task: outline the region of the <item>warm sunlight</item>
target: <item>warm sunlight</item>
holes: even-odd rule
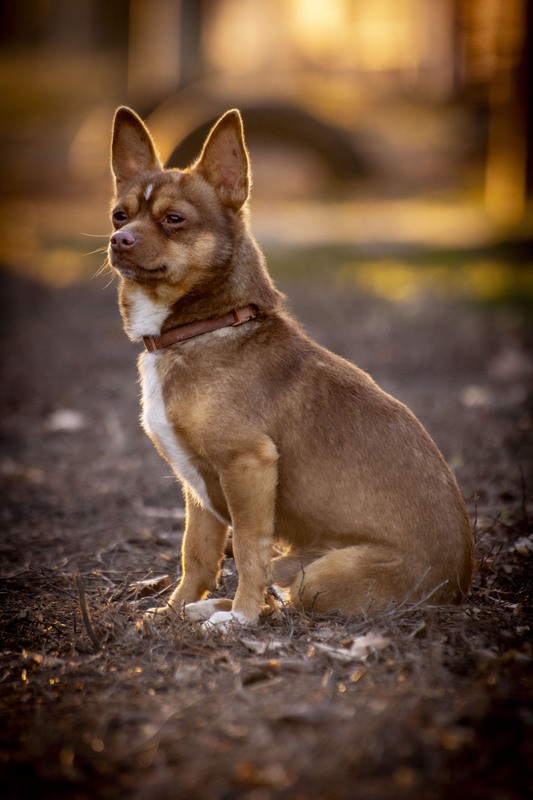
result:
[[[96,0],[70,5],[60,21],[51,2],[34,22],[40,48],[6,48],[0,57],[0,96],[4,160],[0,255],[13,268],[59,286],[95,274],[104,256],[91,252],[106,245],[109,227],[109,131],[115,106],[125,102],[144,115],[156,135],[163,161],[171,157],[179,145],[228,107],[241,107],[254,169],[253,203],[255,232],[266,246],[341,245],[366,248],[387,242],[389,247],[488,247],[505,237],[525,238],[531,222],[530,131],[523,63],[527,34],[526,1],[433,0],[219,0],[205,5],[174,0],[123,0],[112,7]],[[23,6],[13,6],[7,17],[21,42],[29,21]],[[193,153],[176,160],[173,166],[185,166]],[[273,201],[279,213],[271,216]]]
[[[475,260],[462,260],[451,266],[433,266],[431,253],[425,263],[415,266],[408,261],[393,260],[357,261],[345,263],[340,269],[338,277],[340,285],[351,286],[393,302],[409,302],[421,297],[434,294],[448,298],[459,298],[481,301],[494,301],[504,298],[533,298],[533,271],[529,269],[510,269],[508,263],[485,259]]]
[[[289,4],[289,12],[288,19],[294,38],[296,46],[302,53],[314,59],[325,59],[328,65],[337,62],[339,57],[343,57],[344,52],[349,41],[349,30],[346,25],[350,3],[345,0],[333,0],[326,2],[319,0],[292,0]]]
[[[533,320],[533,0],[0,0],[0,782],[4,799],[145,800],[392,800],[523,800],[532,789]]]

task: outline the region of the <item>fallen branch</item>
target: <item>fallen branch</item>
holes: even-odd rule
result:
[[[89,610],[86,599],[85,590],[81,578],[77,574],[75,580],[78,593],[79,606],[86,631],[93,645],[95,653],[100,651],[102,647],[101,643],[93,628]]]

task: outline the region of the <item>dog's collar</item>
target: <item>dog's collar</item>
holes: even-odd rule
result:
[[[159,335],[149,336],[144,336],[143,339],[146,350],[152,353],[176,343],[182,342],[221,328],[240,325],[257,317],[257,310],[255,306],[250,305],[239,309],[234,309],[224,316],[195,322],[179,326],[169,330]]]

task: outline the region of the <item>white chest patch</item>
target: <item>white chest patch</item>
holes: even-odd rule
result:
[[[205,482],[195,466],[190,452],[176,434],[174,427],[169,422],[164,405],[161,384],[157,368],[158,353],[143,353],[140,366],[142,382],[142,424],[145,431],[151,438],[156,440],[160,449],[165,455],[178,479],[188,487],[201,505],[226,524],[230,524],[213,507],[210,500]]]
[[[134,340],[140,340],[143,336],[158,335],[161,331],[161,327],[169,312],[168,308],[165,304],[157,303],[151,299],[139,288],[135,288],[130,295],[130,308],[128,318],[126,325],[126,330],[129,337]]]

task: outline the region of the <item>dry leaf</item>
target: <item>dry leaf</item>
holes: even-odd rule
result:
[[[316,649],[326,653],[332,657],[342,661],[346,661],[359,660],[363,661],[367,659],[369,655],[381,651],[389,645],[390,640],[377,633],[370,632],[354,639],[349,647],[334,646],[318,642],[314,645]]]

